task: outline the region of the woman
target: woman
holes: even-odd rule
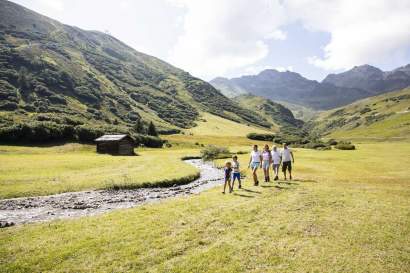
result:
[[[271,153],[268,145],[265,145],[262,153],[262,157],[263,161],[262,162],[262,166],[264,173],[265,182],[270,182],[270,178],[269,171],[270,165],[272,161]]]
[[[249,167],[251,167],[253,176],[254,184],[256,187],[259,183],[256,172],[259,167],[262,167],[261,163],[262,161],[262,156],[260,152],[258,150],[258,146],[256,145],[253,146],[253,150],[251,153],[249,163]]]

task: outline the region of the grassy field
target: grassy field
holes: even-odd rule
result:
[[[410,153],[410,143],[385,143],[359,144],[356,151],[319,151],[300,149],[295,151],[295,180],[291,183],[263,183],[258,187],[251,186],[250,180],[246,178],[244,190],[236,190],[234,194],[221,195],[221,188],[216,188],[198,195],[170,200],[92,217],[21,226],[0,230],[0,272],[364,272],[410,272]],[[241,157],[242,166],[246,165],[246,154]]]
[[[136,187],[151,184],[173,184],[181,182],[191,181],[199,175],[198,171],[193,167],[182,162],[181,157],[188,155],[197,155],[199,151],[186,149],[172,150],[155,149],[138,151],[139,156],[115,156],[96,154],[94,146],[74,144],[68,144],[63,146],[45,147],[34,147],[0,146],[0,199],[5,198],[28,196],[45,195],[64,192],[108,188],[115,186],[131,186]]]

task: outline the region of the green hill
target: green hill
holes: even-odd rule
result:
[[[309,125],[315,131],[323,135],[334,138],[362,139],[375,140],[398,139],[409,139],[410,135],[410,88],[388,93],[378,96],[368,98],[354,103],[344,107],[321,113],[316,120]]]
[[[303,121],[296,119],[290,110],[282,105],[265,98],[253,95],[241,95],[234,98],[241,106],[255,112],[259,114],[275,125],[276,128],[293,127],[297,128],[303,126]]]
[[[28,141],[46,141],[75,138],[82,140],[89,140],[102,133],[110,131],[143,133],[149,122],[153,121],[161,133],[170,133],[193,127],[201,112],[206,112],[241,123],[250,123],[257,126],[270,127],[270,123],[262,117],[243,108],[223,95],[209,84],[154,57],[138,52],[111,36],[97,31],[85,31],[76,27],[65,25],[8,1],[0,0],[0,140],[9,141],[21,140]]]

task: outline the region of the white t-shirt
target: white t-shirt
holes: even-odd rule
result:
[[[258,151],[254,152],[256,151],[252,151],[251,154],[251,158],[252,158],[251,162],[257,163],[256,162],[260,163],[260,159],[261,153]]]
[[[238,161],[234,162],[236,161],[233,161],[232,164],[233,173],[239,173],[240,171],[239,169],[240,165]]]
[[[274,151],[272,150],[271,154],[272,156],[273,164],[278,165],[276,164],[280,164],[281,154],[278,150]]]
[[[292,161],[292,157],[291,154],[292,150],[288,148],[289,149],[283,149],[281,152],[282,157],[282,161],[285,162]]]
[[[263,161],[270,161],[270,152],[268,151],[263,151],[262,155]]]

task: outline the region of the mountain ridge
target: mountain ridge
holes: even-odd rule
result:
[[[30,131],[37,126],[60,126],[76,131],[79,127],[108,126],[114,131],[133,130],[141,123],[146,125],[150,122],[154,122],[161,132],[176,132],[181,129],[193,127],[201,112],[206,112],[241,123],[248,123],[268,128],[272,125],[262,117],[240,106],[226,97],[209,84],[159,59],[137,51],[114,37],[98,31],[86,31],[77,27],[66,25],[16,4],[5,0],[0,0],[0,95],[3,99],[0,105],[0,127],[10,130],[22,130],[24,124],[29,124]],[[66,123],[67,119],[77,119],[76,125]],[[21,125],[18,129],[15,124]]]
[[[384,72],[378,68],[368,65],[357,66],[345,72],[337,74],[330,74],[321,82],[307,79],[298,73],[289,71],[281,72],[274,69],[268,69],[262,71],[256,75],[247,75],[229,79],[225,79],[225,87],[230,86],[243,90],[247,93],[265,97],[274,101],[284,101],[309,107],[318,110],[326,110],[346,105],[360,99],[404,88],[410,85],[410,65],[403,66],[391,71]],[[212,80],[209,82],[216,88],[230,97],[234,97],[241,94],[235,94],[235,89],[227,90],[221,87],[218,81]]]

